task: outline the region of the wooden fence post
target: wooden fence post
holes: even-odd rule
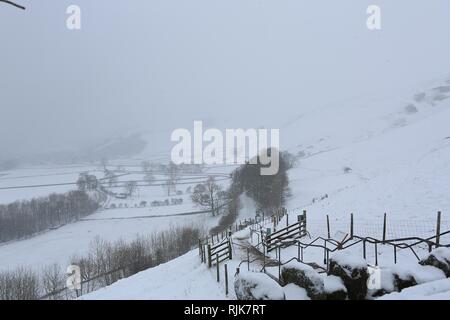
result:
[[[439,247],[440,243],[440,236],[441,230],[440,232],[441,226],[441,211],[438,211],[437,218],[436,235],[436,247]]]
[[[247,259],[248,271],[250,271],[250,259],[249,248],[247,248]]]
[[[265,273],[265,269],[266,259],[265,250],[264,249],[263,258],[263,270]],[[264,245],[263,246],[264,248]]]
[[[386,229],[387,221],[387,217],[386,213],[384,213],[383,226],[383,244],[385,244],[386,240]]]
[[[397,262],[397,248],[395,244],[394,246],[394,264],[398,263]]]
[[[232,252],[232,247],[231,238],[228,243],[229,258],[231,261],[233,257]]]
[[[220,268],[219,263],[219,256],[220,255],[216,254],[216,266],[217,278],[217,282],[220,282],[220,271],[219,266]]]
[[[204,262],[203,259],[202,246],[200,238],[198,241],[199,250],[199,254],[201,259],[202,264]]]
[[[305,231],[307,230],[307,219],[306,210],[303,210],[304,221]]]
[[[287,213],[286,218],[286,227],[290,226],[289,225],[289,216]]]
[[[354,226],[354,222],[353,213],[351,213],[350,229],[350,239],[353,239]]]
[[[363,258],[366,259],[366,241],[364,238],[363,243]]]
[[[331,237],[330,234],[330,228],[329,215],[326,216],[327,226],[327,231],[328,239],[332,238]]]
[[[209,244],[207,245],[208,261],[208,268],[211,268],[212,264],[211,249],[211,245]]]
[[[225,287],[226,295],[228,295],[228,279],[227,264],[224,265],[225,279]]]
[[[280,283],[281,279],[281,246],[279,246],[278,249],[278,263],[279,267],[278,265],[279,276],[278,279]]]
[[[375,242],[375,266],[378,266],[378,253],[377,246],[377,242]]]

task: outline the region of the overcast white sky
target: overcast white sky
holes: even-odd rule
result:
[[[133,129],[172,130],[180,126],[191,126],[193,119],[208,121],[211,125],[227,122],[241,127],[257,127],[263,123],[270,125],[311,108],[348,97],[380,94],[391,88],[404,87],[450,74],[450,1],[446,0],[327,0],[138,0],[128,1],[98,0],[15,0],[28,8],[24,12],[0,2],[0,154],[11,156],[31,152],[74,147],[99,138]],[[382,12],[382,30],[374,32],[366,29],[366,9],[369,4],[381,5]],[[82,31],[66,30],[66,9],[69,4],[78,4],[82,10]]]

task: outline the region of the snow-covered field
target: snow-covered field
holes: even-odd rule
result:
[[[78,188],[75,183],[80,173],[84,171],[89,171],[95,174],[101,173],[93,166],[64,166],[58,167],[46,166],[23,168],[7,171],[0,172],[0,204],[7,204],[19,200],[24,200],[36,197],[46,196],[52,193],[63,193]],[[41,186],[43,185],[54,185],[52,186]]]
[[[190,194],[185,190],[207,179],[209,175],[217,175],[217,181],[221,184],[227,184],[226,173],[230,168],[206,168],[204,174],[189,175],[185,174],[180,177],[177,189],[183,193],[179,196],[173,193],[169,196],[160,184],[164,182],[165,176],[161,174],[155,174],[154,186],[139,185],[134,195],[126,199],[117,199],[110,196],[102,209],[95,213],[86,217],[80,221],[65,225],[53,230],[49,230],[22,240],[9,242],[0,244],[0,270],[10,270],[23,266],[39,271],[44,267],[56,263],[64,269],[70,264],[70,258],[76,255],[83,255],[88,251],[90,243],[97,237],[110,241],[123,240],[129,241],[140,235],[149,235],[179,226],[194,226],[206,230],[217,225],[219,218],[195,206],[190,199]],[[98,166],[81,166],[40,167],[12,170],[8,172],[2,172],[0,179],[0,187],[34,186],[48,184],[56,184],[51,187],[36,187],[0,190],[0,203],[9,203],[16,200],[29,199],[35,197],[46,196],[53,192],[60,193],[76,189],[75,183],[78,178],[79,173],[87,171],[101,179],[103,173]],[[119,162],[126,174],[117,179],[118,183],[126,181],[135,181],[143,179],[143,173],[132,173],[141,170],[138,162],[127,167],[125,163],[133,162],[129,160]],[[184,200],[182,204],[152,207],[150,202],[169,200],[173,198]],[[116,193],[122,192],[123,187],[109,188]],[[147,202],[145,207],[140,206],[142,201]],[[110,208],[113,203],[117,208]]]

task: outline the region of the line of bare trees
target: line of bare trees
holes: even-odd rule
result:
[[[4,242],[23,238],[45,230],[78,220],[96,211],[99,207],[98,201],[83,191],[78,190],[69,192],[64,194],[52,194],[46,197],[35,198],[30,200],[17,201],[13,203],[5,205],[0,205],[0,242]]]
[[[0,272],[0,300],[72,299],[84,294],[91,292],[142,271],[173,259],[189,251],[198,243],[198,239],[203,236],[203,231],[193,226],[172,228],[149,236],[139,236],[129,243],[122,240],[114,242],[109,242],[97,237],[90,245],[88,253],[84,256],[71,258],[70,264],[80,266],[81,276],[81,289],[75,292],[66,288],[66,275],[59,265],[50,265],[39,273],[26,268],[19,268],[13,271]]]

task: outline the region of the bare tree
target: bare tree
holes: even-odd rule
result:
[[[125,184],[125,190],[128,195],[131,196],[134,194],[137,188],[137,182],[135,181],[130,181]]]
[[[151,173],[151,165],[150,161],[149,161],[145,160],[147,161],[142,161],[141,166],[144,173]]]
[[[108,159],[103,157],[100,162],[101,167],[106,173],[108,170],[107,168],[108,164]]]
[[[61,298],[61,295],[55,294],[59,289],[63,287],[65,278],[63,274],[59,265],[58,264],[54,264],[44,268],[42,272],[42,286],[44,291],[46,295],[49,295],[49,298],[56,300]]]
[[[91,175],[86,172],[82,172],[84,173],[80,173],[79,177],[76,183],[80,191],[92,190],[96,190],[99,184],[97,179],[95,175]]]
[[[220,213],[221,208],[227,203],[228,199],[228,193],[222,190],[222,187],[215,182],[215,178],[211,176],[204,184],[199,184],[195,187],[193,192],[191,196],[192,201],[200,207],[207,208],[211,210],[213,216]]]
[[[105,173],[105,178],[108,182],[108,185],[110,188],[116,185],[117,181],[117,176],[112,171],[108,170]]]
[[[144,177],[145,182],[149,183],[147,184],[149,185],[153,184],[152,183],[155,179],[155,178],[151,173],[147,173]]]
[[[177,165],[171,161],[167,167],[165,169],[165,173],[167,177],[167,179],[165,183],[163,183],[163,188],[167,191],[167,195],[170,196],[172,189],[175,193],[176,189],[176,185],[178,181],[179,177],[179,169]]]

